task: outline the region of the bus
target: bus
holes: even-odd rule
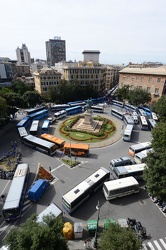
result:
[[[30,115],[37,112],[45,109],[45,107],[44,106],[40,106],[35,108],[34,108],[26,110],[25,110],[28,116],[29,115]]]
[[[48,141],[54,143],[57,149],[63,150],[63,149],[65,142],[63,139],[55,137],[54,135],[43,133],[45,134],[41,134],[41,139],[47,140]]]
[[[134,160],[137,164],[145,163],[144,162],[144,160],[147,158],[148,154],[148,153],[153,152],[153,150],[151,147],[150,149],[146,149],[142,151],[137,153],[136,155],[135,153]]]
[[[23,142],[24,144],[33,148],[47,154],[52,156],[53,155],[55,154],[56,148],[55,143],[50,142],[36,137],[32,135],[28,135],[28,136],[23,137]]]
[[[125,103],[124,106],[125,109],[133,112],[134,110],[135,112],[136,107],[132,105]]]
[[[134,124],[138,124],[139,123],[138,114],[138,113],[134,111],[132,114],[133,120],[134,120]]]
[[[140,152],[146,149],[150,149],[151,147],[151,142],[145,142],[136,144],[130,146],[128,150],[129,156],[130,154],[133,158],[134,157],[136,153]]]
[[[86,102],[82,101],[77,101],[73,102],[68,102],[67,105],[68,103],[70,107],[81,106],[83,107],[86,106]]]
[[[22,119],[16,126],[17,128],[22,127],[23,127],[27,128],[31,122],[30,118],[27,116],[23,118]]]
[[[117,116],[116,117],[121,119],[122,120],[125,113],[120,111],[121,110],[111,109],[111,113],[113,116]]]
[[[82,112],[82,106],[77,106],[73,107],[65,109],[67,113],[67,115],[70,115]]]
[[[140,124],[141,130],[149,130],[148,122],[147,121],[145,116],[140,116]]]
[[[128,157],[119,157],[121,158],[113,159],[112,159],[110,163],[110,167],[113,171],[115,167],[129,165],[131,165],[135,163]]]
[[[123,122],[124,121],[126,125],[129,124],[134,125],[134,121],[133,116],[132,116],[128,114],[124,114],[123,118]]]
[[[139,108],[138,107],[137,111],[140,116],[145,116],[146,118],[146,114],[144,110]]]
[[[112,100],[112,104],[119,107],[123,108],[124,107],[124,103],[116,100]]]
[[[102,167],[96,171],[91,175],[84,180],[73,188],[68,192],[62,196],[62,204],[66,211],[70,214],[75,210],[92,195],[102,186],[104,182],[109,180],[110,178],[110,172],[106,169]]]
[[[47,117],[48,117],[48,110],[46,109],[39,111],[35,113],[29,115],[28,117],[30,117],[31,121],[35,120],[39,120],[44,118]]]
[[[18,164],[8,193],[3,207],[2,209],[2,213],[5,220],[10,222],[11,221],[16,219],[20,217],[22,213],[23,208],[23,204],[27,189],[27,187],[29,176],[29,165],[25,163],[21,163],[23,164]]]
[[[97,112],[102,113],[104,112],[104,107],[98,106],[91,106],[91,108],[90,108],[93,112]]]
[[[18,127],[18,132],[21,139],[25,136],[29,135],[28,134],[25,128],[26,127]]]
[[[134,125],[128,124],[125,129],[124,133],[123,134],[123,140],[126,141],[131,141],[132,134]]]
[[[106,199],[106,200],[110,200],[121,197],[129,195],[136,193],[139,193],[139,184],[135,178],[131,176],[132,177],[127,177],[120,179],[108,181],[104,183],[103,188],[104,195]]]
[[[148,119],[149,130],[150,129],[151,130],[157,125],[156,121],[152,119]]]
[[[61,111],[54,113],[54,116],[57,120],[62,118],[66,116],[67,114],[66,110],[61,110]]]
[[[114,168],[114,172],[118,179],[127,177],[132,176],[136,179],[138,180],[142,180],[143,178],[143,172],[147,167],[148,166],[144,163],[140,164],[137,164],[125,166],[121,166]]]
[[[53,104],[55,105],[51,105],[50,109],[52,110],[50,111],[56,111],[57,112],[63,110],[67,109],[65,108],[70,108],[70,105],[68,104]]]
[[[38,128],[39,124],[39,120],[34,120],[32,123],[32,124],[30,128],[30,134],[35,135],[37,135]]]
[[[64,145],[63,150],[64,154],[70,155],[70,154],[74,156],[85,156],[85,157],[89,156],[89,145],[87,144],[76,143],[72,143],[66,142]]]
[[[156,114],[156,113],[152,112],[151,114],[153,121],[154,119],[157,123],[158,120],[158,118]]]
[[[143,106],[139,106],[138,108],[144,110],[144,112],[147,114],[145,115],[150,117],[151,115],[151,110],[147,107]]]
[[[50,121],[49,120],[45,120],[43,123],[42,128],[42,133],[47,133],[49,129]]]

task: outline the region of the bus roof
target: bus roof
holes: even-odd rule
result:
[[[145,142],[136,144],[130,146],[129,148],[133,148],[135,150],[141,148],[145,146],[151,146],[151,142]]]
[[[108,181],[104,183],[104,184],[108,190],[114,190],[119,189],[124,187],[128,187],[130,185],[139,185],[137,181],[134,177],[126,177],[124,178],[123,178],[115,180]]]
[[[44,146],[48,148],[50,148],[54,146],[55,144],[51,142],[38,138],[32,135],[27,135],[29,136],[25,136],[24,139],[28,141],[32,141],[33,142]]]
[[[60,145],[61,144],[65,142],[63,139],[59,138],[56,137],[50,134],[47,134],[45,133],[41,135],[41,138],[48,140],[50,140],[50,141]]]
[[[82,144],[78,143],[80,144],[67,142],[64,144],[64,148],[68,148],[72,147],[70,148],[80,149],[89,150],[89,145],[87,144]]]
[[[116,167],[115,171],[118,173],[123,174],[131,173],[139,171],[143,171],[147,166],[147,165],[143,163],[144,164],[138,164],[123,166]]]

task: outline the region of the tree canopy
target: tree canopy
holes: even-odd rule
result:
[[[136,235],[131,229],[122,227],[119,224],[115,223],[110,223],[108,229],[103,231],[100,236],[101,236],[99,242],[98,240],[100,250],[134,250],[140,250],[141,248],[141,242],[136,236]]]
[[[160,120],[152,131],[152,147],[154,151],[154,152],[149,154],[146,160],[146,161],[148,168],[145,170],[144,175],[144,179],[145,179],[148,191],[153,195],[158,198],[165,201],[166,199],[166,152],[166,100],[166,96],[162,96],[158,101],[155,106],[155,108],[158,113]]]
[[[146,91],[146,90],[140,88],[136,88],[134,89],[129,91],[128,98],[129,103],[133,105],[137,106],[141,104],[147,103],[151,101],[151,94]]]
[[[64,237],[62,233],[63,225],[62,218],[57,218],[53,215],[52,214],[48,216],[47,216],[43,219],[43,223],[38,223],[36,220],[37,216],[36,215],[32,215],[26,222],[19,227],[16,227],[12,228],[8,235],[7,235],[4,243],[10,247],[10,250],[49,250],[66,250],[68,249],[67,242]]]

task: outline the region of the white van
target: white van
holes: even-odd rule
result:
[[[44,211],[40,213],[37,217],[37,222],[43,222],[43,216],[47,216],[48,215],[53,214],[56,218],[63,215],[63,211],[56,205],[54,204],[56,203],[51,203],[47,208],[43,210]]]

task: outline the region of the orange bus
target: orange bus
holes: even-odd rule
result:
[[[69,154],[69,156],[71,151],[71,155],[76,156],[89,156],[89,145],[87,144],[81,144],[66,142],[64,145],[63,150],[64,154]]]
[[[63,150],[63,149],[65,142],[64,140],[56,137],[50,134],[43,133],[45,134],[41,134],[41,138],[48,141],[55,143],[55,144],[57,148],[58,149]]]

